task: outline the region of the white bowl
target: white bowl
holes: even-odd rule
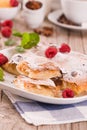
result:
[[[67,18],[68,19],[74,22],[79,24],[87,22],[87,0],[61,0],[61,6],[64,14]]]
[[[19,10],[20,6],[20,5],[16,7],[6,8],[0,8],[0,19],[1,21],[9,19],[9,20],[15,18],[15,17]]]

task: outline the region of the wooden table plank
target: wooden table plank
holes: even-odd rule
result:
[[[37,130],[37,127],[36,127],[25,122],[24,119],[21,118],[21,117],[14,107],[9,100],[6,95],[3,95],[2,101],[0,103],[0,130],[29,130],[27,129],[33,130]]]
[[[39,125],[38,130],[71,130],[71,125],[70,124],[66,124],[64,125],[52,125],[44,126],[40,126]]]
[[[81,122],[73,123],[71,126],[71,130],[87,130],[87,122],[85,121],[86,122]]]
[[[82,33],[78,31],[74,32],[76,31],[70,31],[69,38],[69,43],[72,49],[72,50],[82,52],[83,53],[84,52],[83,47],[82,37]]]
[[[87,31],[83,32],[82,31],[82,35],[83,47],[85,54],[87,54]]]

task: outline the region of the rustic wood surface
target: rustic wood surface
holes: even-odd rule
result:
[[[38,126],[38,127],[28,124],[24,121],[16,110],[13,106],[10,101],[4,93],[3,95],[0,99],[0,130],[87,130],[87,122],[82,122],[66,124],[58,125],[48,125]],[[41,41],[46,42],[53,42],[59,44],[63,43],[63,42],[67,43],[71,46],[72,50],[80,52],[87,54],[87,32],[67,30],[59,27],[51,23],[46,19],[43,24],[54,28],[54,32],[53,36],[49,37],[41,36]],[[19,14],[15,20],[14,19],[15,26],[14,28],[19,30],[20,31],[24,32],[25,31],[29,31],[27,32],[34,31],[27,27],[27,26],[21,14],[19,18]],[[0,46],[2,50],[4,47],[3,41],[1,38],[0,42]],[[2,92],[1,90],[0,95],[1,95]]]

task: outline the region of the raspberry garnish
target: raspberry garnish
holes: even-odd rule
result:
[[[67,53],[68,52],[69,53],[71,49],[70,48],[68,44],[64,43],[63,43],[59,49],[59,52],[63,53]]]
[[[12,20],[7,20],[2,23],[2,27],[8,26],[8,27],[12,28],[13,27],[13,23]]]
[[[68,89],[65,89],[62,93],[63,98],[73,98],[74,96],[74,92],[70,89],[66,88]]]
[[[4,37],[9,38],[11,36],[12,32],[11,28],[10,28],[6,26],[7,27],[2,28],[1,31],[1,32]]]
[[[57,49],[55,46],[51,46],[47,48],[45,52],[46,57],[48,58],[52,58],[56,55],[58,50]]]
[[[4,55],[1,53],[0,54],[0,66],[6,63],[7,61],[8,63],[8,58]]]
[[[18,6],[19,2],[16,0],[10,0],[10,4],[13,8],[14,7]]]

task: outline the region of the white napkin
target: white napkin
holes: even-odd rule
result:
[[[66,105],[61,105],[47,104],[34,101],[27,99],[25,99],[16,95],[9,93],[11,92],[5,91],[4,92],[8,97],[11,101],[14,106],[21,116],[21,117],[25,119],[25,121],[36,126],[42,125],[46,124],[44,125],[51,124],[60,124],[71,123],[81,121],[87,121],[87,101],[81,102],[76,104]]]

